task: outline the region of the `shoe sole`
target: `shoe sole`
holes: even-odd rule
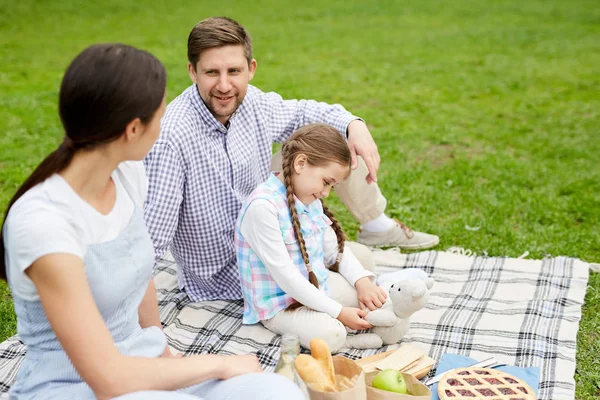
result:
[[[436,246],[440,243],[438,238],[437,240],[429,242],[419,244],[409,245],[399,245],[391,243],[389,244],[368,244],[361,242],[357,242],[366,246],[377,248],[388,247],[397,247],[401,249],[408,250],[428,249]]]

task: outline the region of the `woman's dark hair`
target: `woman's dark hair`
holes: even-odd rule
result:
[[[163,102],[166,86],[166,72],[162,63],[148,52],[123,44],[98,44],[89,47],[79,54],[71,63],[66,71],[61,84],[59,96],[59,112],[61,121],[65,131],[65,137],[59,147],[45,158],[17,191],[8,204],[2,228],[11,207],[25,192],[68,166],[77,150],[91,149],[118,139],[124,132],[127,125],[137,117],[144,123],[148,123]],[[3,232],[0,232],[0,278],[7,280]]]

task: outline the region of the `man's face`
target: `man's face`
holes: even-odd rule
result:
[[[237,109],[242,102],[246,94],[249,81],[253,78],[257,64],[254,59],[248,64],[242,45],[229,45],[226,46],[208,49],[202,52],[194,70],[193,66],[188,63],[188,71],[191,79],[197,86],[200,95],[207,107],[219,122],[226,124],[231,116]]]

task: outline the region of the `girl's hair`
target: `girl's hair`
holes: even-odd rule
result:
[[[308,272],[309,280],[315,287],[319,287],[318,280],[312,270],[295,205],[293,179],[292,180],[294,162],[299,155],[304,154],[307,158],[307,163],[317,167],[324,166],[331,162],[346,165],[350,171],[351,159],[351,154],[346,141],[342,136],[339,131],[332,127],[322,124],[311,124],[303,127],[294,132],[290,138],[284,143],[281,151],[282,155],[283,176],[286,188],[287,200],[292,222],[293,230]],[[344,252],[345,235],[339,223],[323,203],[323,210],[332,222],[332,227],[335,232],[338,243],[338,254],[340,255]],[[340,256],[337,257],[336,263],[327,267],[333,271],[338,273]],[[301,303],[293,303],[288,310],[300,307]]]
[[[121,136],[130,122],[137,118],[148,124],[163,101],[166,88],[166,72],[162,63],[149,53],[124,44],[99,44],[88,47],[73,60],[66,71],[61,84],[59,96],[59,115],[65,131],[65,137],[59,147],[46,157],[26,180],[9,202],[2,225],[3,229],[10,208],[25,192],[68,166],[77,150],[92,149],[115,140]],[[0,278],[7,280],[3,232],[0,231]]]

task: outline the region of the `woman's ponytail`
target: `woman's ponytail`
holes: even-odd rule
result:
[[[74,149],[69,140],[64,140],[59,147],[45,158],[37,167],[17,191],[10,201],[7,207],[2,225],[2,230],[0,233],[0,278],[6,280],[7,278],[4,239],[4,227],[10,209],[21,196],[36,185],[44,181],[52,175],[61,171],[69,165],[74,155]]]

